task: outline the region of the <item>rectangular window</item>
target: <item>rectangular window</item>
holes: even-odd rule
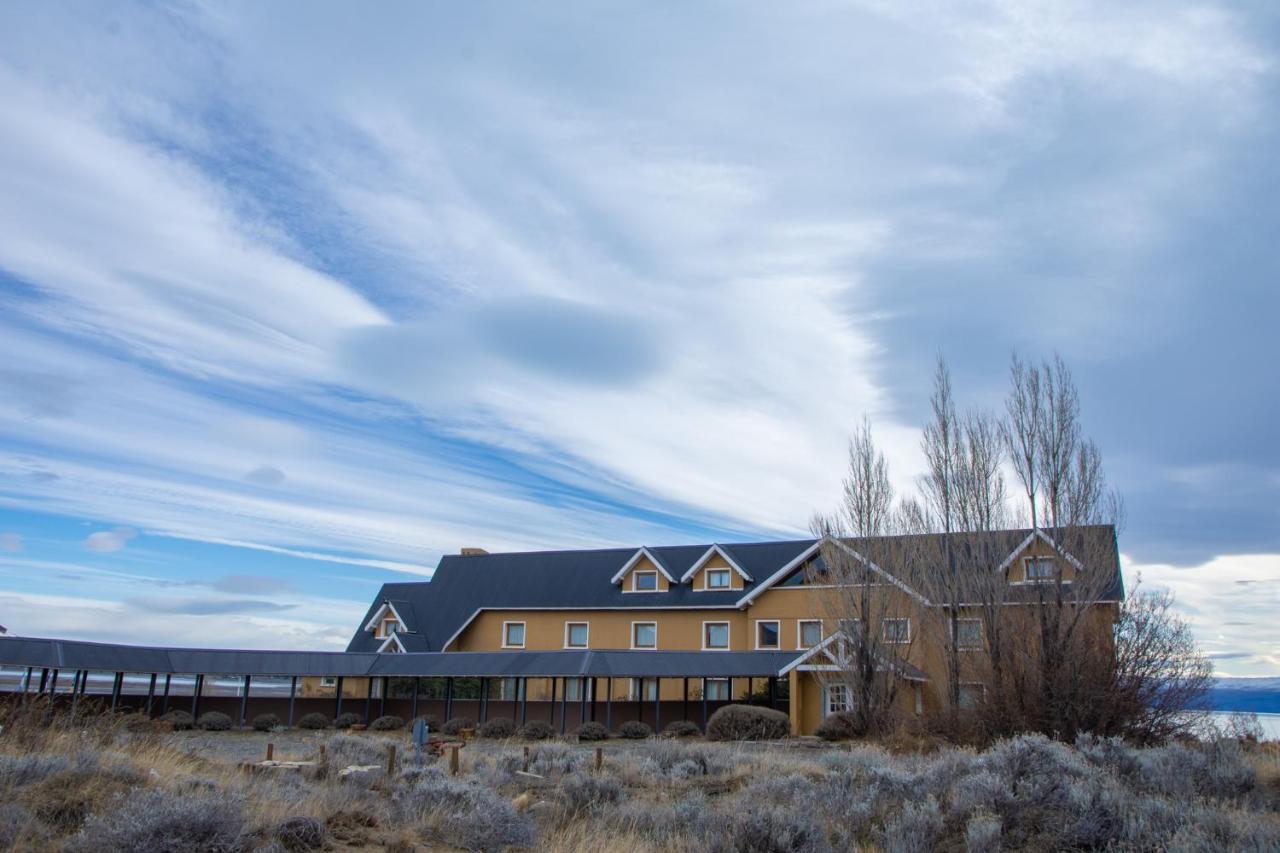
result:
[[[582,701],[585,692],[587,701],[591,700],[589,679],[579,678],[565,679],[565,697],[566,701]]]
[[[505,648],[525,648],[525,622],[503,622],[503,641],[502,646]]]
[[[657,572],[653,571],[638,571],[633,574],[633,591],[655,591],[658,589],[657,576]]]
[[[955,619],[955,632],[957,649],[979,649],[983,646],[982,627],[982,621],[978,618],[965,617]]]
[[[831,684],[826,687],[826,715],[844,712],[850,710],[850,695],[848,686],[844,684]]]
[[[565,648],[587,648],[589,637],[589,625],[585,622],[567,622],[565,629]]]
[[[981,705],[985,698],[985,686],[980,683],[962,683],[959,687],[959,707],[964,710],[971,710],[975,709]]]
[[[1051,582],[1056,578],[1055,562],[1052,558],[1036,557],[1026,559],[1026,578],[1028,582]]]
[[[319,683],[322,688],[332,688],[337,686],[337,677],[321,677]]]
[[[780,642],[780,623],[776,620],[761,620],[756,623],[757,628],[756,649],[778,649]]]
[[[638,700],[642,698],[651,701],[657,699],[658,691],[658,684],[657,679],[651,678],[632,678],[630,682],[629,699],[633,701]]]
[[[633,622],[632,627],[632,649],[657,649],[657,627],[655,622]]]
[[[730,699],[730,688],[728,679],[709,679],[706,683],[706,698],[711,701],[726,701]]]
[[[882,623],[883,639],[885,643],[896,644],[910,643],[910,620],[906,618],[884,619]]]
[[[731,581],[730,570],[726,569],[709,569],[706,573],[706,585],[707,589],[717,589],[722,590],[731,588]]]
[[[729,635],[729,622],[704,622],[703,627],[703,650],[727,650],[730,644]]]
[[[395,618],[390,618],[383,621],[380,636],[384,638],[393,634],[397,631],[399,624]]]
[[[499,696],[499,701],[516,701],[519,697],[519,678],[505,677],[500,679]]]
[[[798,624],[798,648],[810,648],[819,644],[822,640],[822,624],[821,620],[801,620]]]

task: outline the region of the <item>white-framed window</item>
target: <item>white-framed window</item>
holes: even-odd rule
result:
[[[776,620],[756,620],[756,649],[763,650],[776,649],[780,648],[780,622]]]
[[[521,649],[525,648],[525,623],[522,621],[509,621],[503,623],[502,644],[502,648],[508,648]]]
[[[973,617],[956,617],[955,622],[955,629],[956,645],[958,649],[966,650],[971,649],[981,649],[983,645],[982,619]]]
[[[799,620],[797,626],[797,647],[802,649],[811,648],[823,641],[822,620]]]
[[[979,682],[970,682],[959,684],[959,708],[963,710],[973,710],[979,707],[985,700],[986,689],[985,685]]]
[[[520,679],[513,677],[504,677],[499,680],[498,701],[514,701],[519,699],[519,695]]]
[[[634,677],[630,679],[630,685],[628,698],[633,701],[643,699],[651,701],[657,699],[658,695],[658,680],[655,678],[636,678]]]
[[[1025,563],[1025,577],[1028,582],[1037,583],[1052,582],[1056,577],[1056,565],[1054,559],[1050,557],[1027,557]]]
[[[657,622],[631,622],[631,649],[657,649]]]
[[[399,620],[393,615],[388,615],[379,622],[375,631],[375,637],[383,639],[396,633],[400,628]]]
[[[730,698],[730,683],[728,679],[708,679],[706,682],[706,698],[710,701],[728,701]]]
[[[716,568],[706,570],[705,576],[706,580],[706,588],[710,590],[727,590],[731,588],[731,569],[724,569]]]
[[[321,688],[333,688],[337,686],[337,677],[320,677],[319,683]]]
[[[642,592],[651,592],[658,591],[658,572],[650,570],[636,571],[632,574],[633,583],[632,586],[633,591]]]
[[[728,650],[730,646],[730,628],[728,622],[703,622],[703,650]]]
[[[584,649],[588,647],[589,643],[589,624],[586,622],[566,622],[564,644],[565,648],[574,649]]]
[[[581,701],[584,697],[584,692],[587,701],[592,700],[591,691],[590,679],[584,678],[571,678],[565,680],[565,695],[564,697],[566,701]]]
[[[884,643],[893,644],[902,644],[909,643],[911,638],[909,618],[891,618],[882,620],[882,635]]]
[[[825,698],[824,709],[826,715],[848,711],[851,707],[851,693],[847,684],[829,684],[825,689]]]

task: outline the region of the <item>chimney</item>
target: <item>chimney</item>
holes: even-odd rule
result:
[[[477,547],[463,547],[460,551],[461,556],[467,557],[468,556],[472,556],[487,555],[488,553],[485,549]]]

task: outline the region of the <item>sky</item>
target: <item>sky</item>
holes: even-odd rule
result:
[[[197,646],[342,649],[381,582],[427,577],[441,555],[468,545],[500,550],[738,541],[805,534],[810,515],[836,502],[849,430],[868,418],[903,494],[915,489],[933,360],[947,358],[962,406],[1001,406],[1010,356],[1066,358],[1081,390],[1083,418],[1129,508],[1121,543],[1127,582],[1171,588],[1220,674],[1280,675],[1280,346],[1277,335],[1280,210],[1280,10],[1273,3],[999,3],[112,3],[0,3],[0,623],[19,634]]]

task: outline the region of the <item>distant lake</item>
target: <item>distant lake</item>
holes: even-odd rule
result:
[[[1280,740],[1280,714],[1270,713],[1256,713],[1257,720],[1262,728],[1264,740]],[[1220,723],[1225,725],[1236,714],[1229,712],[1212,712],[1211,716]]]

